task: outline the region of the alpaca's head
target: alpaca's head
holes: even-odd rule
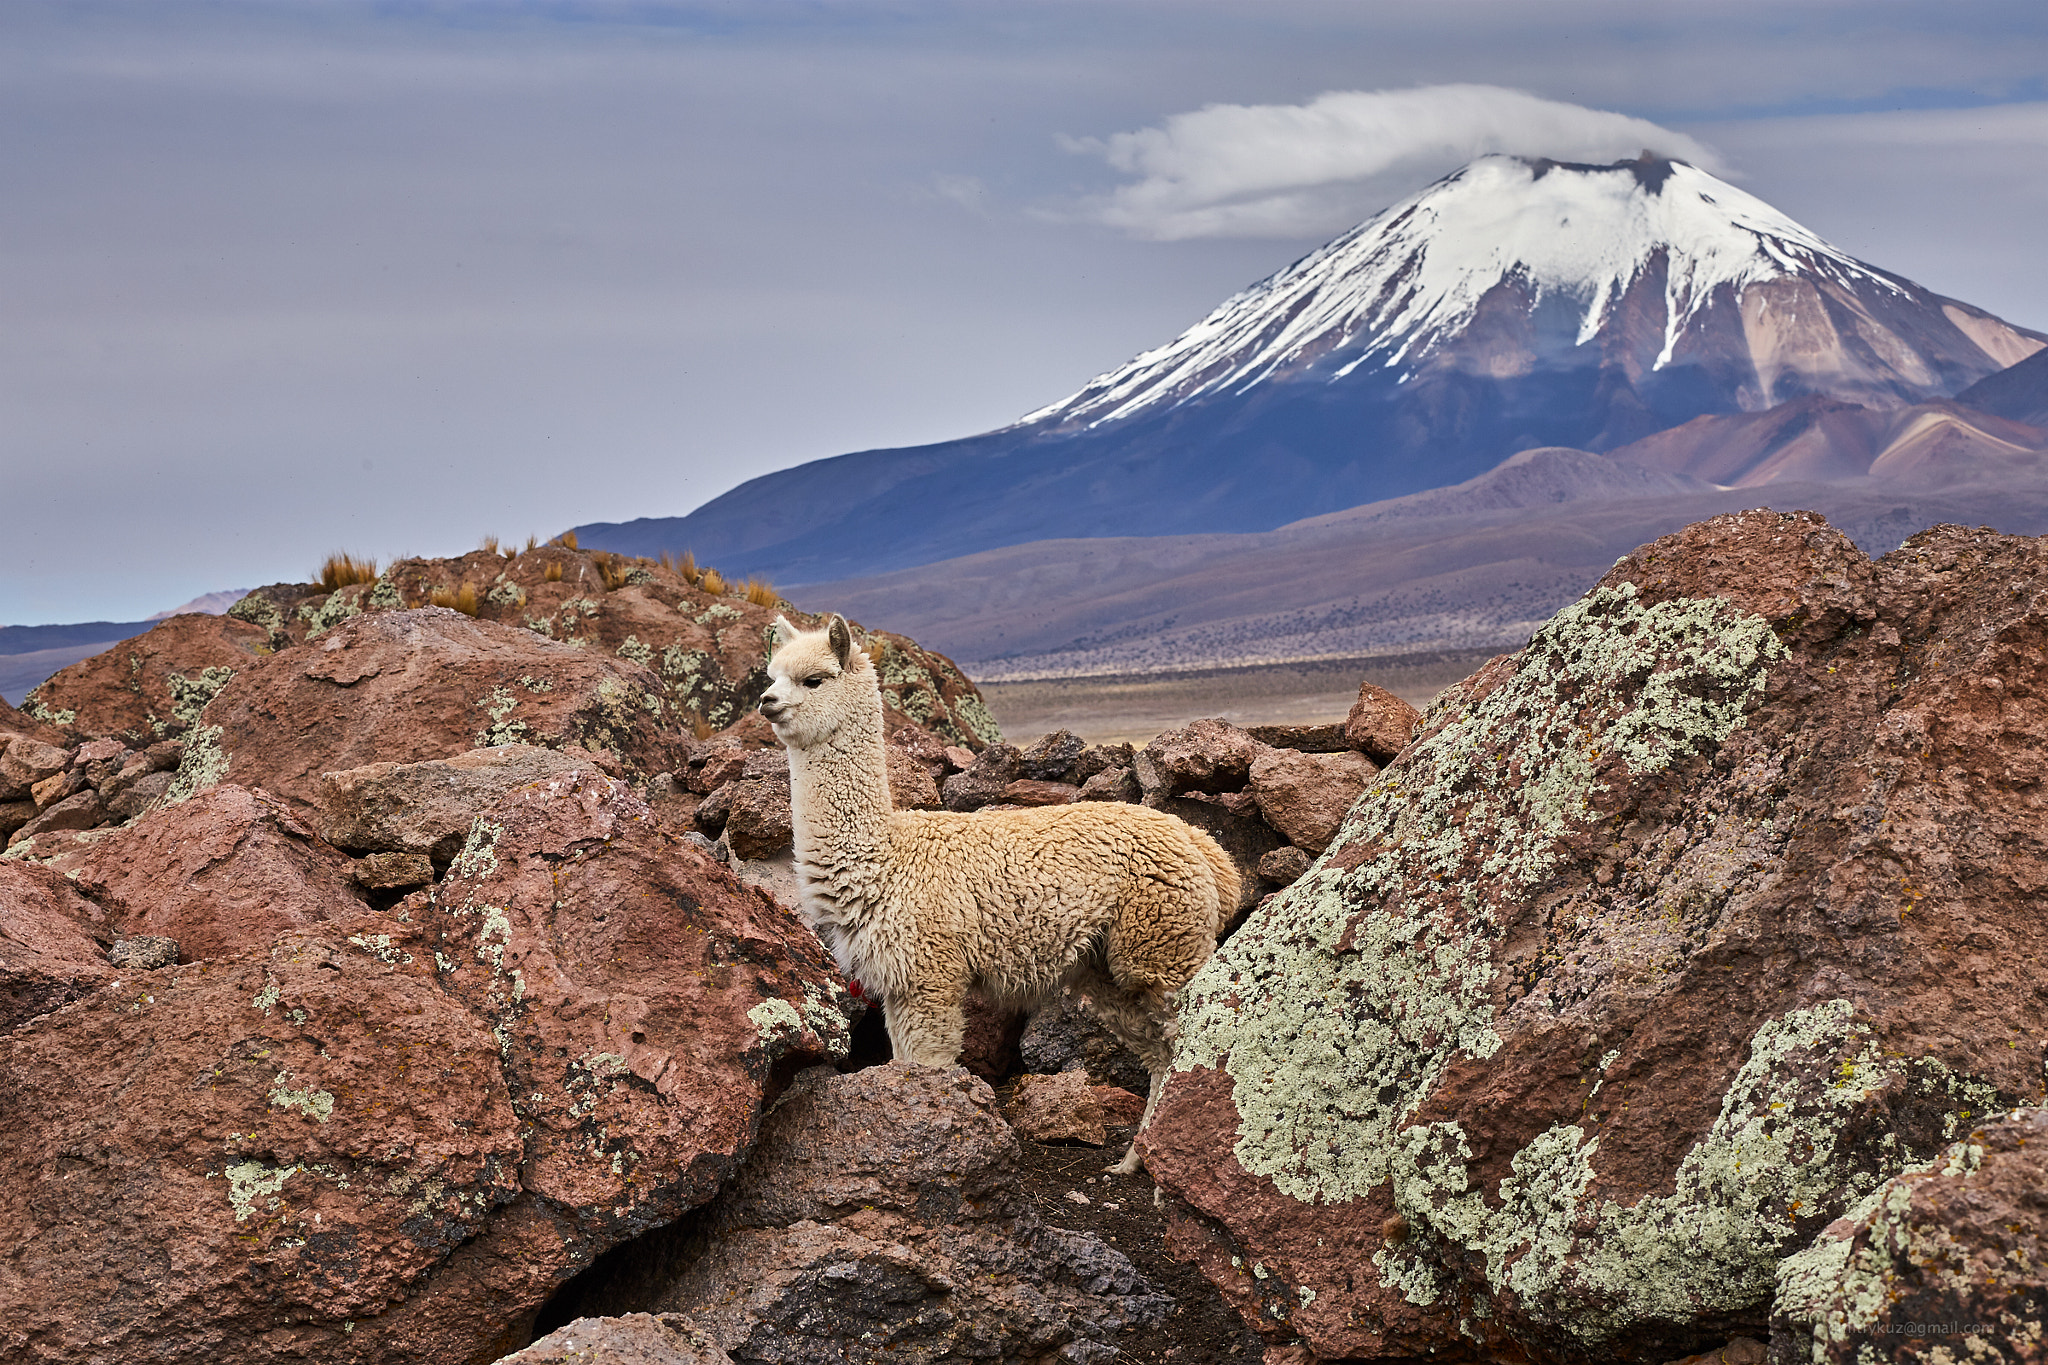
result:
[[[855,647],[846,620],[834,613],[823,630],[801,631],[779,616],[774,624],[777,646],[768,663],[770,683],[758,706],[786,747],[797,750],[808,749],[857,722],[879,725],[880,706],[878,683],[872,662],[864,650]]]

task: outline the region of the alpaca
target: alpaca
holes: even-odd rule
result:
[[[822,630],[803,632],[780,617],[760,710],[789,753],[795,858],[802,912],[843,971],[880,999],[895,1056],[939,1067],[957,1063],[964,1034],[963,1000],[970,989],[1007,1008],[1038,1008],[1071,986],[1086,997],[1107,1026],[1140,1056],[1152,1079],[1140,1131],[1152,1120],[1172,1056],[1174,996],[1209,956],[1239,893],[1239,873],[1215,840],[1169,814],[1140,806],[1099,802],[980,814],[893,810],[887,776],[882,706],[875,668],[840,615]],[[1135,1143],[1114,1170],[1133,1174],[1141,1164]]]

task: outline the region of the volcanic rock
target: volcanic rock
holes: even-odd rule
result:
[[[1248,784],[1266,821],[1296,846],[1318,854],[1326,848],[1352,804],[1377,773],[1379,768],[1360,753],[1349,751],[1310,754],[1287,750],[1269,750],[1253,760]]]
[[[1079,799],[1081,788],[1062,782],[1019,779],[1007,784],[1000,793],[1001,802],[1020,807],[1032,807],[1069,804]]]
[[[1972,1114],[2042,1098],[2039,1033],[2048,1005],[2037,910],[2047,879],[2048,545],[1940,526],[1874,563],[1814,515],[1752,512],[1715,518],[1641,548],[1530,641],[1438,699],[1417,738],[1360,801],[1316,869],[1262,905],[1188,987],[1175,1069],[1142,1149],[1179,1211],[1175,1242],[1269,1336],[1301,1339],[1320,1359],[1452,1355],[1668,1360],[1765,1327],[1779,1263],[1901,1170],[1940,1151]]]
[[[786,775],[780,782],[771,777],[744,779],[723,790],[730,792],[728,811],[723,827],[725,840],[735,856],[749,861],[769,858],[790,846],[793,832],[789,785]]]
[[[176,965],[181,958],[181,949],[177,940],[166,937],[144,935],[120,939],[108,950],[107,961],[118,970],[152,971]]]
[[[1137,803],[1142,800],[1144,793],[1129,766],[1115,766],[1089,777],[1082,787],[1077,800],[1104,800]]]
[[[1169,797],[1188,792],[1227,792],[1241,790],[1248,780],[1253,759],[1266,749],[1243,731],[1220,720],[1202,718],[1181,729],[1160,734],[1135,755],[1132,770],[1147,797]]]
[[[9,846],[45,832],[88,830],[100,824],[106,816],[105,808],[97,793],[87,789],[65,797],[48,806],[8,836]],[[64,774],[49,780],[55,782],[74,775]]]
[[[1414,707],[1385,689],[1368,681],[1361,683],[1358,696],[1347,717],[1344,728],[1344,738],[1347,745],[1381,765],[1391,762],[1407,745],[1421,717]]]
[[[634,1313],[611,1317],[581,1317],[534,1342],[524,1349],[500,1358],[499,1365],[732,1365],[731,1358],[707,1335],[682,1315]]]
[[[1071,1141],[1098,1147],[1108,1142],[1107,1126],[1137,1123],[1142,1116],[1146,1101],[1118,1085],[1094,1085],[1085,1071],[1068,1071],[1050,1075],[1027,1074],[1020,1079],[1004,1115],[1019,1134],[1037,1142]]]
[[[1139,1057],[1117,1038],[1083,1002],[1064,996],[1033,1012],[1019,1041],[1020,1061],[1029,1072],[1040,1074],[1083,1071],[1092,1082],[1117,1086],[1141,1094],[1149,1091],[1149,1075]]]
[[[35,1253],[0,1273],[0,1328],[10,1359],[297,1360],[438,1365],[494,1359],[526,1342],[541,1305],[600,1252],[681,1216],[721,1187],[752,1139],[762,1101],[789,1071],[845,1053],[844,997],[820,948],[793,921],[657,824],[623,784],[595,774],[578,783],[518,789],[487,813],[436,893],[281,936],[253,951],[123,979],[0,1036],[0,1222]]]
[[[476,620],[448,608],[358,614],[335,625],[308,644],[279,652],[244,669],[206,711],[191,737],[171,799],[223,779],[264,788],[307,811],[321,805],[320,774],[379,762],[408,763],[450,758],[477,748],[513,743],[612,752],[638,773],[671,770],[683,761],[682,741],[667,726],[660,680],[637,664],[550,641],[533,632]]]
[[[1300,848],[1289,846],[1273,850],[1262,857],[1257,865],[1258,875],[1265,881],[1284,887],[1291,884],[1307,872],[1313,861],[1311,855]]]
[[[9,1029],[87,994],[116,975],[92,934],[95,927],[105,933],[105,915],[62,875],[46,868],[11,860],[0,860],[0,1030]]]
[[[996,1112],[993,1091],[961,1069],[924,1068],[898,1062],[841,1076],[825,1068],[802,1073],[763,1125],[760,1141],[731,1187],[702,1217],[706,1232],[655,1307],[684,1312],[739,1359],[775,1362],[1107,1359],[1118,1330],[1162,1320],[1173,1308],[1122,1255],[1092,1236],[1045,1227],[1018,1186],[1017,1139]]]
[[[66,771],[70,764],[70,753],[56,745],[23,736],[15,736],[0,744],[0,799],[15,800],[30,796],[37,785]]]
[[[1872,1192],[1780,1268],[1773,1322],[1773,1360],[1838,1365],[1873,1359],[1903,1362],[1966,1360],[2011,1363],[2040,1358],[2042,1325],[2048,1322],[2048,1110],[2030,1107],[1992,1119],[1952,1144],[1928,1165],[1899,1174]]]
[[[1001,800],[1003,789],[1021,774],[1021,755],[1017,747],[1006,744],[994,744],[983,750],[968,768],[946,779],[942,789],[945,808],[956,811],[970,811]]]
[[[909,751],[892,745],[886,751],[889,783],[893,808],[898,810],[942,808],[941,794],[932,768]]]
[[[1275,748],[1290,749],[1308,753],[1337,753],[1351,747],[1345,723],[1328,723],[1315,725],[1293,725],[1289,724],[1255,725],[1246,727],[1246,733],[1258,742]]]
[[[275,796],[229,783],[202,792],[189,801],[146,814],[131,827],[113,832],[80,852],[61,855],[53,862],[86,894],[112,908],[116,930],[123,937],[147,934],[176,938],[189,961],[220,957],[267,945],[284,930],[313,927],[362,908],[347,857],[320,841]]]
[[[1029,780],[1062,783],[1085,781],[1087,774],[1074,778],[1074,769],[1088,749],[1086,742],[1070,731],[1058,730],[1044,736],[1020,752],[1018,777]]]
[[[196,721],[201,710],[237,673],[255,664],[270,647],[269,633],[247,621],[228,616],[192,613],[167,618],[142,634],[59,671],[31,692],[32,704],[46,712],[72,715],[65,728],[78,735],[117,737],[137,746],[183,735]]]
[[[536,782],[564,780],[597,771],[593,756],[578,749],[555,750],[526,744],[510,743],[415,763],[382,762],[319,775],[315,826],[324,840],[346,850],[425,854],[445,864],[458,851],[478,813],[498,803],[511,789]]]

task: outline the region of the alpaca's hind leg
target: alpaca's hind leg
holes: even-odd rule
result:
[[[964,986],[947,981],[914,981],[901,995],[891,995],[884,1002],[885,1021],[894,1059],[947,1068],[958,1062],[964,1038]]]
[[[1129,989],[1102,972],[1090,972],[1073,982],[1108,1030],[1136,1054],[1149,1073],[1148,1101],[1137,1131],[1142,1133],[1152,1122],[1172,1059],[1175,1016],[1170,998],[1161,991]],[[1134,1174],[1141,1168],[1141,1160],[1135,1140],[1121,1161],[1108,1169],[1119,1174]]]

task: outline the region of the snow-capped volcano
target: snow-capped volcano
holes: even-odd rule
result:
[[[1809,391],[1862,401],[1907,403],[1952,392],[1958,373],[2013,364],[2039,344],[1987,314],[1940,298],[1850,256],[1756,197],[1684,162],[1646,156],[1600,167],[1494,155],[1478,160],[1229,299],[1193,328],[1020,421],[1025,426],[1088,427],[1211,397],[1238,396],[1277,378],[1338,383],[1361,371],[1384,371],[1404,382],[1460,351],[1489,308],[1526,316],[1528,336],[1486,336],[1484,368],[1500,377],[1585,346],[1622,365],[1630,379],[1747,350],[1756,375],[1732,396],[1748,411]]]
[[[684,517],[575,528],[585,544],[637,554],[690,550],[725,570],[802,583],[873,573],[1038,539],[1251,531],[1468,480],[1520,450],[1554,445],[1602,453],[1703,416],[1756,412],[1805,396],[1888,410],[1947,396],[2042,349],[2045,338],[1853,258],[1760,200],[1685,163],[1649,157],[1602,166],[1490,156],[1473,163],[1231,298],[1184,334],[999,431],[930,446],[849,454],[755,479]]]

